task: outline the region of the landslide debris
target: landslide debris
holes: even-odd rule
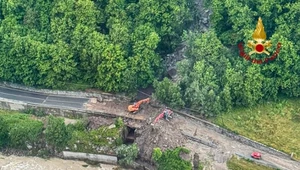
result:
[[[110,119],[98,116],[92,116],[88,117],[88,126],[87,124],[88,129],[97,129],[101,126],[108,126],[114,123],[114,119],[111,119],[110,117]]]
[[[167,149],[173,149],[177,147],[183,146],[186,142],[186,138],[181,134],[180,129],[177,128],[175,123],[173,123],[171,119],[170,122],[168,122],[162,119],[154,125],[153,126],[149,125],[146,125],[141,128],[136,130],[136,137],[137,135],[136,142],[140,149],[139,156],[140,160],[145,161],[150,163],[154,163],[151,159],[153,148],[158,147],[162,149],[163,151]]]

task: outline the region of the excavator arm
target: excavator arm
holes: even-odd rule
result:
[[[138,111],[141,104],[145,103],[149,103],[150,102],[150,98],[146,98],[146,99],[141,100],[134,104],[135,105],[130,105],[128,106],[128,110],[129,112],[133,112]]]
[[[158,121],[164,117],[164,110],[162,113],[158,115],[152,124],[154,124],[158,122]],[[167,108],[168,114],[170,117],[173,113],[173,111],[172,111],[168,109]]]

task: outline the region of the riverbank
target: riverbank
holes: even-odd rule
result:
[[[15,170],[19,169],[26,170],[67,170],[65,169],[72,170],[116,170],[119,166],[103,164],[91,165],[88,164],[83,161],[70,160],[66,160],[57,158],[44,159],[37,157],[29,157],[10,155],[11,156],[6,156],[1,153],[0,154],[0,169],[3,170]]]

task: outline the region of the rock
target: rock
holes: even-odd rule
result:
[[[205,24],[209,23],[208,22],[208,18],[203,18],[202,22]]]
[[[27,148],[30,149],[32,149],[32,146],[28,144],[27,143]]]
[[[195,152],[193,162],[194,170],[198,170],[199,168],[199,163],[200,159],[198,154],[196,153]]]
[[[103,98],[99,96],[98,95],[97,100],[98,102],[102,102],[103,100]]]
[[[109,126],[108,129],[111,129],[117,127],[115,126],[117,125],[113,124]]]
[[[91,97],[90,102],[95,104],[96,102],[97,104],[97,98],[92,98]]]

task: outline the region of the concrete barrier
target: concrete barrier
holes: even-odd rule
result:
[[[116,165],[118,160],[116,156],[110,155],[93,154],[78,152],[63,151],[63,157],[66,159],[71,159],[88,160],[93,161],[101,163],[113,164]]]

